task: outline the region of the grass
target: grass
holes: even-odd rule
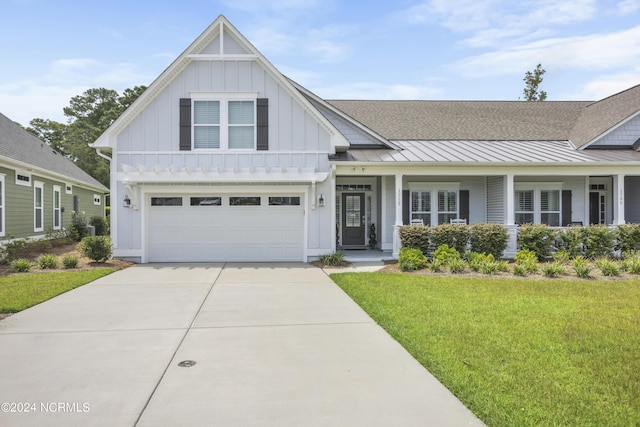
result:
[[[15,275],[0,277],[0,313],[11,313],[20,311],[52,298],[60,294],[83,285],[113,272],[116,269],[110,268],[100,268],[91,270],[75,272],[49,273],[43,273],[23,275]]]
[[[640,309],[640,280],[543,280],[437,277],[376,273],[343,273],[330,276],[345,291],[422,364],[489,426],[621,426],[640,425]]]

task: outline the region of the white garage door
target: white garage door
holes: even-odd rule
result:
[[[149,262],[291,261],[301,261],[303,256],[304,226],[304,212],[302,204],[303,195],[246,195],[171,195],[167,196],[152,196],[147,199],[148,219],[147,233],[148,251]]]

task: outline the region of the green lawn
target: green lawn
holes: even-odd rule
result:
[[[102,268],[86,271],[70,272],[29,274],[0,277],[0,313],[8,313],[17,312],[25,309],[75,288],[83,285],[115,271],[113,268]]]
[[[489,426],[640,426],[640,279],[600,281],[542,280],[480,278],[456,278],[375,273],[343,273],[330,276],[344,290],[417,359]]]

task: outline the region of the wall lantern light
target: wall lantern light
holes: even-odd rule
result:
[[[318,206],[320,207],[324,207],[325,205],[325,201],[323,197],[323,194],[321,194],[318,201]]]
[[[131,203],[131,201],[128,195],[125,194],[123,202],[123,207],[127,208],[130,207]]]

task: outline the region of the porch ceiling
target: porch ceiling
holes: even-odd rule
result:
[[[640,163],[640,152],[632,150],[587,150],[579,151],[574,148],[569,141],[483,141],[461,140],[435,140],[423,141],[416,140],[412,141],[393,141],[401,150],[376,149],[350,150],[342,160],[358,162],[397,162],[458,163],[514,163],[533,164],[538,163],[577,164],[627,163],[634,162]]]

